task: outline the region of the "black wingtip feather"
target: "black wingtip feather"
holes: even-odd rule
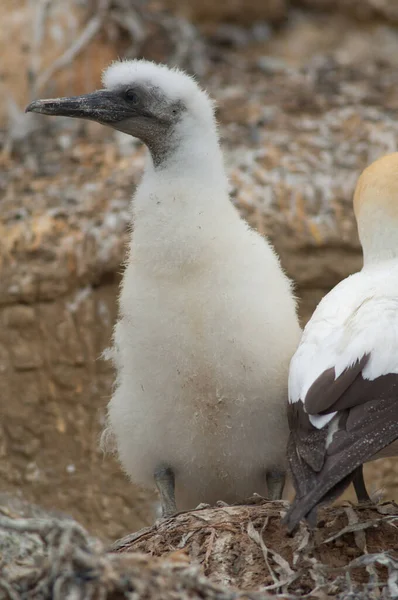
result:
[[[312,520],[315,513],[310,514],[320,505],[329,503],[338,498],[361,469],[362,464],[374,458],[383,449],[398,439],[398,405],[397,400],[398,374],[388,374],[372,380],[367,380],[358,375],[347,391],[335,404],[334,409],[340,401],[338,411],[343,407],[338,424],[338,429],[334,434],[332,439],[327,445],[326,437],[313,440],[312,429],[301,419],[297,419],[296,429],[292,428],[288,446],[289,464],[293,474],[293,479],[296,490],[296,497],[284,520],[287,529],[292,533],[302,519]],[[312,462],[308,456],[311,452],[314,444],[324,448],[324,464],[320,470],[314,470]],[[361,496],[366,496],[356,481],[356,488]]]

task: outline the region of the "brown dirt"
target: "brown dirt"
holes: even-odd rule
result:
[[[382,19],[392,23],[398,23],[398,6],[395,0],[292,0],[296,4],[329,12],[334,11],[348,14],[362,21],[373,21],[376,19]]]
[[[215,2],[212,0],[203,0],[200,2],[186,2],[186,0],[163,0],[163,5],[175,13],[180,14],[189,19],[198,22],[223,23],[227,22],[243,24],[248,24],[258,21],[267,21],[273,23],[278,23],[287,15],[288,0],[269,0],[265,2],[257,0],[229,0],[226,2]]]
[[[0,382],[0,396],[4,418],[0,430],[0,491],[23,493],[23,497],[39,504],[48,509],[56,508],[67,513],[72,513],[96,534],[110,539],[146,524],[149,516],[148,495],[141,494],[128,483],[116,462],[109,457],[105,459],[98,446],[101,425],[104,421],[104,412],[113,380],[113,373],[105,362],[98,359],[102,350],[109,342],[115,311],[116,284],[108,284],[96,289],[84,288],[86,293],[71,292],[56,301],[9,305],[0,310],[0,350],[3,372]]]

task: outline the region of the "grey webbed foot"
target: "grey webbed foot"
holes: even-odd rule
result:
[[[285,484],[286,475],[285,471],[277,469],[270,469],[266,472],[267,494],[268,499],[273,500],[281,500]]]
[[[173,470],[169,467],[162,466],[155,470],[154,477],[157,488],[159,492],[162,512],[162,517],[169,517],[175,514],[177,510],[175,499],[175,478]]]
[[[370,502],[371,499],[367,491],[364,479],[363,472],[363,464],[355,469],[352,481],[357,497],[358,503],[363,503]]]

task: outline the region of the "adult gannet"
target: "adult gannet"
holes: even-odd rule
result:
[[[398,326],[398,152],[381,158],[366,168],[359,179],[354,196],[354,208],[363,252],[364,264],[362,270],[342,281],[321,301],[304,331],[301,342],[291,362],[289,378],[289,420],[291,431],[288,448],[289,460],[297,496],[284,520],[291,532],[304,516],[313,525],[316,520],[316,507],[339,496],[353,479],[359,501],[368,499],[362,476],[362,464],[383,456],[398,455]]]

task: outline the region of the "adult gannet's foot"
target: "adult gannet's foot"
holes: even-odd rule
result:
[[[358,503],[362,503],[373,502],[367,491],[364,479],[363,472],[363,464],[355,470],[352,482],[357,496]]]

